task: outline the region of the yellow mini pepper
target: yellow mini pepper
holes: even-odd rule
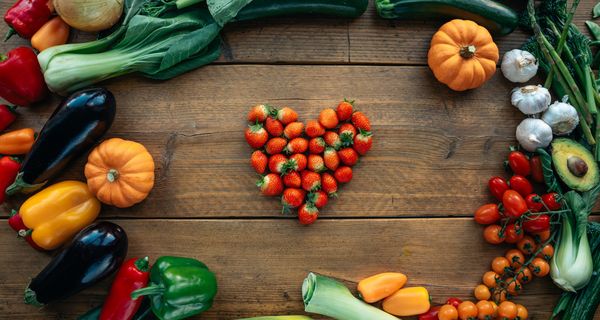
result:
[[[88,189],[87,184],[77,181],[64,181],[48,187],[26,200],[20,208],[19,213],[26,227],[30,230],[33,241],[40,247],[46,250],[53,250],[72,238],[77,233],[95,220],[100,212],[101,204]]]
[[[381,273],[364,279],[359,282],[357,288],[362,299],[368,303],[374,303],[391,295],[403,287],[407,281],[407,276],[401,273],[387,272],[385,273]]]
[[[423,287],[411,287],[398,290],[398,291],[384,300],[382,304],[384,311],[397,316],[415,316],[427,312],[430,307],[430,298],[427,289]]]

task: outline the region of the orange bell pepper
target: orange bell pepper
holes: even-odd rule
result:
[[[46,22],[32,37],[31,40],[31,46],[40,52],[46,49],[54,46],[61,45],[67,43],[69,37],[70,29],[69,25],[64,22],[59,16],[58,16]]]
[[[384,311],[393,315],[400,316],[415,316],[427,312],[430,308],[430,298],[427,289],[423,287],[410,287],[398,290],[398,291],[384,300],[382,304]]]
[[[34,142],[35,138],[35,133],[33,129],[29,128],[22,129],[13,131],[0,135],[0,154],[7,155],[20,155],[25,154],[29,152]]]
[[[357,288],[363,300],[368,303],[374,303],[391,295],[403,287],[407,281],[407,276],[401,273],[387,272],[385,273],[381,273],[364,279],[359,282]]]
[[[51,250],[60,246],[69,240],[77,233],[95,220],[100,212],[101,204],[88,189],[87,184],[77,181],[65,181],[50,186],[31,197],[23,203],[19,212],[24,224],[30,230],[19,233],[22,236],[30,234],[34,242],[40,247],[46,250]]]

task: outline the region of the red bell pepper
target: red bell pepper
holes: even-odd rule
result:
[[[148,257],[138,259],[133,258],[125,262],[120,268],[111,287],[110,292],[103,306],[99,319],[102,320],[111,320],[115,319],[124,320],[129,320],[133,318],[143,301],[143,296],[132,300],[131,295],[133,291],[146,287],[149,280],[149,266]]]
[[[29,245],[35,249],[41,251],[45,251],[35,243],[32,238],[30,231],[24,223],[19,213],[15,210],[13,210],[10,215],[8,221],[9,225],[13,230],[17,232],[19,237],[24,238]]]
[[[8,56],[0,55],[0,96],[14,105],[25,106],[43,99],[47,95],[48,91],[37,57],[33,50],[27,47],[20,47],[9,51]]]
[[[7,156],[3,156],[5,157],[0,158],[0,205],[4,202],[6,194],[5,193],[6,188],[14,182],[19,171],[21,166],[20,161],[16,158],[11,157]]]
[[[18,0],[5,14],[4,19],[11,29],[10,30],[5,39],[10,38],[15,33],[19,34],[22,38],[30,39],[51,17],[53,9],[51,0]]]
[[[5,105],[0,105],[0,132],[5,130],[7,128],[15,121],[16,117],[16,114],[15,109],[16,108]]]

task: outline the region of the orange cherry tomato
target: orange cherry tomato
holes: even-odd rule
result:
[[[487,225],[495,223],[500,220],[501,216],[499,212],[498,205],[496,204],[485,204],[477,209],[474,215],[475,221],[480,224]]]
[[[469,320],[474,319],[476,318],[478,314],[478,310],[476,306],[473,302],[469,301],[463,301],[459,306],[457,310],[458,312],[459,318],[462,320]]]
[[[491,301],[480,300],[482,301],[478,301],[476,305],[478,310],[478,316],[477,316],[479,320],[489,320],[494,318],[495,316],[495,309]]]
[[[492,260],[491,267],[491,269],[495,272],[500,275],[504,275],[505,270],[510,268],[510,264],[509,260],[504,257],[498,256]]]
[[[496,288],[495,289],[492,294],[493,300],[498,303],[504,302],[506,299],[506,289]]]
[[[457,308],[451,305],[443,305],[440,309],[438,313],[438,319],[441,320],[458,320],[458,313]]]
[[[529,268],[534,275],[538,277],[542,277],[546,276],[549,272],[550,271],[550,267],[548,263],[545,259],[541,258],[534,258],[529,266]]]
[[[497,286],[497,284],[500,279],[500,277],[496,272],[492,271],[485,272],[482,278],[483,283],[489,288],[493,288]]]
[[[509,260],[510,264],[513,269],[517,269],[522,266],[525,262],[525,257],[523,253],[519,250],[515,249],[511,249],[506,252],[505,257]]]
[[[530,255],[536,252],[537,246],[535,241],[532,237],[528,236],[524,236],[517,244],[517,248],[525,254]]]
[[[534,234],[535,239],[537,243],[542,243],[546,241],[550,238],[551,234],[550,230],[549,229],[541,232],[539,232]]]
[[[516,304],[517,310],[517,317],[519,317],[519,320],[526,320],[528,317],[528,311],[524,306],[520,304]]]
[[[497,312],[498,306],[494,301],[490,301],[490,302],[492,305],[494,309],[494,315],[495,317]]]
[[[505,241],[505,236],[506,235],[502,234],[502,227],[498,225],[488,225],[484,230],[483,234],[485,241],[486,241],[491,244],[499,244]]]
[[[512,224],[507,225],[505,229],[505,237],[506,237],[505,241],[510,244],[514,244],[523,239],[524,235],[524,233],[523,229],[511,223]]]
[[[511,280],[507,287],[507,292],[513,296],[517,296],[520,292],[522,289],[522,285],[516,280],[513,281]]]
[[[512,320],[517,317],[517,307],[513,302],[507,301],[503,301],[498,307],[498,314],[497,314],[500,319],[505,320],[505,319]]]
[[[550,244],[548,244],[544,246],[541,251],[536,257],[543,258],[546,260],[550,260],[553,257],[554,253],[554,247]]]
[[[491,293],[489,289],[486,285],[482,284],[478,285],[477,285],[474,290],[474,295],[477,300],[487,300],[491,298]]]
[[[533,281],[533,276],[531,272],[528,268],[522,268],[524,269],[520,269],[517,279],[520,283],[525,284],[529,283],[532,279]]]

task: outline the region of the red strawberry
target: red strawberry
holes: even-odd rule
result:
[[[322,136],[325,132],[325,128],[317,121],[315,120],[311,120],[307,122],[305,131],[307,135],[308,136],[312,138],[318,137]]]
[[[254,124],[256,125],[251,125],[246,129],[245,134],[245,138],[248,143],[252,148],[257,149],[261,148],[268,140],[268,134],[261,124]]]
[[[272,138],[266,143],[265,150],[267,153],[272,155],[282,153],[284,149],[287,144],[287,140],[283,138],[279,137],[274,137],[276,138]]]
[[[257,105],[253,107],[252,108],[248,114],[247,119],[250,122],[255,123],[260,122],[264,122],[269,114],[271,110],[270,110],[269,106],[261,104],[262,105]]]
[[[321,137],[318,137],[310,139],[309,144],[309,152],[312,154],[320,154],[324,152],[326,145],[324,139]]]
[[[265,124],[265,128],[269,134],[273,137],[279,137],[283,134],[284,128],[282,123],[278,120],[271,117],[267,117]]]
[[[369,118],[361,112],[354,112],[352,116],[352,122],[357,129],[361,129],[365,131],[371,131],[371,127]]]
[[[301,189],[292,188],[288,188],[283,191],[282,200],[281,200],[283,207],[283,213],[288,212],[292,208],[296,208],[301,206],[304,201],[306,193],[305,191]]]
[[[301,122],[292,122],[287,125],[284,130],[284,136],[289,139],[293,139],[301,136],[304,131],[304,124]]]
[[[279,121],[280,121],[285,125],[289,124],[289,123],[297,121],[298,117],[298,114],[292,109],[288,107],[284,107],[276,112],[276,116]]]
[[[308,157],[308,169],[315,172],[322,172],[326,170],[324,160],[320,155],[310,154]]]
[[[306,170],[302,171],[301,175],[302,181],[302,188],[307,191],[315,191],[320,189],[321,185],[321,177],[318,173]]]
[[[305,170],[307,166],[307,157],[303,154],[293,154],[289,159],[288,164],[288,168],[293,171],[297,171],[300,172]]]
[[[293,188],[301,188],[301,183],[302,183],[300,174],[296,171],[291,171],[289,172],[283,176],[283,182],[286,187]]]
[[[371,132],[360,130],[359,134],[355,137],[354,141],[354,145],[353,147],[360,155],[364,155],[371,149],[372,145],[372,136]]]
[[[306,139],[302,138],[295,138],[288,142],[288,143],[284,150],[287,153],[305,153],[308,148],[308,142]]]
[[[267,196],[276,196],[281,194],[283,190],[283,185],[281,177],[278,174],[270,173],[258,180],[257,185],[263,194]]]
[[[319,115],[319,122],[323,127],[327,129],[331,129],[335,128],[338,124],[339,122],[338,117],[335,110],[330,108],[327,108],[322,110]]]
[[[307,198],[307,202],[313,204],[316,208],[320,209],[324,207],[327,204],[328,200],[328,194],[321,190],[320,190],[313,193],[309,193]]]
[[[330,174],[328,173],[323,173],[322,176],[322,190],[327,193],[330,197],[332,197],[336,196],[337,191],[338,187],[336,179]]]
[[[268,157],[261,151],[257,150],[252,153],[251,158],[251,164],[252,166],[258,174],[262,174],[265,172],[267,165],[268,161]]]
[[[319,211],[318,210],[314,205],[307,203],[305,203],[299,208],[298,213],[298,218],[301,224],[306,225],[312,224],[313,223],[317,220]]]
[[[354,101],[351,101],[344,99],[344,101],[340,102],[337,107],[336,112],[337,116],[340,121],[345,121],[350,119],[352,115],[353,111],[353,105]]]
[[[324,153],[323,157],[325,165],[329,170],[335,171],[338,167],[340,163],[340,159],[336,150],[330,147],[327,147]],[[309,157],[309,165],[310,163],[310,155]]]
[[[334,176],[337,181],[341,183],[347,183],[351,181],[353,176],[352,170],[350,167],[346,166],[341,166],[334,172]]]
[[[272,155],[268,162],[268,166],[270,171],[274,173],[286,173],[287,169],[287,167],[286,163],[288,162],[288,158],[285,156],[281,154]]]
[[[332,131],[327,131],[323,137],[325,141],[326,144],[332,147],[337,150],[341,147],[341,141],[339,136],[336,132]]]
[[[349,148],[344,148],[338,151],[338,154],[341,161],[344,165],[348,166],[352,166],[356,164],[358,160],[359,154],[352,148],[347,147]]]
[[[354,138],[356,135],[357,131],[355,127],[350,123],[345,123],[340,126],[338,133],[343,147],[351,146],[353,143]]]

